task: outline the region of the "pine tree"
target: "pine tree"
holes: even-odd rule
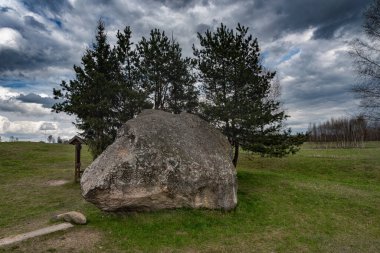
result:
[[[287,117],[280,107],[280,102],[275,99],[271,98],[271,85],[276,73],[264,70],[260,62],[260,50],[257,39],[253,39],[252,35],[248,35],[248,28],[238,25],[235,31],[222,25],[214,32],[207,30],[204,35],[198,33],[201,49],[193,48],[194,54],[196,58],[202,84],[202,89],[205,95],[205,102],[201,103],[201,108],[203,116],[222,131],[228,138],[234,148],[233,163],[237,165],[240,146],[251,151],[280,156],[289,153],[295,152],[300,138],[293,138],[290,134],[290,130],[281,133],[283,122]]]
[[[196,80],[191,72],[192,70],[191,59],[182,57],[181,49],[179,45],[174,39],[170,40],[164,33],[157,29],[151,31],[149,41],[144,36],[137,46],[137,50],[139,55],[139,72],[141,83],[141,87],[144,89],[154,105],[154,109],[158,109],[176,113],[183,111],[193,112],[197,109],[198,100],[197,102],[198,93],[194,85]]]
[[[137,67],[138,60],[138,56],[136,52],[132,47],[133,43],[131,41],[131,30],[129,26],[126,26],[123,32],[118,31],[116,36],[117,38],[117,44],[114,50],[114,52],[118,60],[118,83],[119,91],[115,95],[117,107],[117,119],[123,123],[134,117],[145,108],[152,108],[152,104],[147,101],[145,92],[139,87],[139,71]]]
[[[195,76],[192,72],[194,67],[191,61],[191,58],[182,58],[181,48],[177,42],[172,38],[168,56],[169,62],[169,69],[167,81],[169,88],[168,101],[167,106],[169,110],[177,114],[183,111],[194,113],[197,111],[198,103],[198,92],[194,85],[196,81]]]
[[[60,85],[62,89],[53,89],[54,98],[63,101],[57,103],[52,107],[55,112],[64,112],[76,116],[75,126],[82,131],[81,135],[86,141],[94,157],[98,156],[107,146],[113,142],[116,136],[117,129],[127,120],[134,117],[141,109],[144,101],[139,92],[135,90],[134,79],[129,75],[129,71],[134,69],[128,63],[133,57],[133,53],[130,49],[130,29],[126,28],[123,34],[118,32],[118,44],[113,50],[107,41],[104,23],[100,20],[97,27],[96,39],[91,48],[87,49],[82,58],[82,66],[74,66],[75,75],[75,79],[68,82],[63,81]]]

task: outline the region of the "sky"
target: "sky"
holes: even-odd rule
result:
[[[0,135],[3,141],[7,141],[11,135],[22,141],[46,141],[48,135],[69,139],[77,133],[77,129],[72,125],[76,117],[50,111],[54,101],[52,93],[53,88],[58,88],[62,80],[74,79],[73,65],[80,65],[84,51],[94,43],[97,22],[100,18],[105,22],[109,43],[114,45],[117,30],[122,30],[128,25],[132,30],[132,39],[136,44],[143,36],[148,37],[151,29],[158,28],[173,36],[182,45],[184,56],[192,56],[192,45],[199,46],[197,33],[216,29],[222,22],[230,28],[235,28],[238,23],[250,28],[249,32],[258,39],[262,54],[262,62],[265,67],[276,72],[281,88],[281,100],[288,115],[287,126],[292,128],[294,132],[306,131],[309,123],[318,123],[333,118],[356,116],[359,112],[359,102],[349,90],[358,80],[353,67],[353,61],[349,55],[350,43],[353,39],[362,37],[363,12],[371,1],[367,0],[216,0],[112,0],[108,1],[96,0],[0,0]]]

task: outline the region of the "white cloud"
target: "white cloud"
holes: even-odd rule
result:
[[[295,33],[291,33],[284,36],[281,40],[285,42],[288,42],[294,45],[301,44],[311,40],[316,29],[317,28],[310,28],[301,32]]]
[[[54,122],[26,120],[19,120],[13,121],[5,117],[0,115],[0,134],[4,136],[14,136],[19,137],[20,141],[26,140],[39,141],[41,140],[46,141],[46,135],[52,135],[57,137],[59,136],[64,139],[69,139],[76,135],[78,131],[74,126],[65,122]],[[4,138],[1,139],[5,140]]]
[[[293,82],[296,78],[292,76],[288,75],[289,76],[286,76],[281,79],[281,83],[286,83]]]
[[[0,115],[0,134],[11,133],[15,134],[19,133],[28,134],[34,134],[39,132],[41,125],[45,122],[39,121],[11,121],[6,117],[4,117]]]
[[[4,87],[0,86],[0,100],[6,100],[10,98],[15,97],[19,95],[20,95],[20,93],[13,91],[11,91],[11,89]]]
[[[18,99],[21,94],[25,96],[25,92],[18,92],[13,89],[0,86],[0,134],[4,137],[13,135],[19,137],[20,140],[31,140],[35,141],[46,140],[45,135],[50,134],[56,137],[59,136],[64,139],[68,139],[74,136],[78,131],[72,123],[75,121],[75,118],[64,113],[59,114],[51,112],[52,109],[44,108],[42,104],[24,102]],[[45,98],[50,97],[46,94],[39,94]],[[6,137],[1,139],[6,140]]]
[[[75,5],[77,1],[78,0],[68,0],[72,6],[76,6]]]
[[[6,48],[14,49],[15,50],[19,50],[22,45],[23,41],[22,35],[16,30],[6,27],[2,27],[4,28],[0,28],[0,50]]]

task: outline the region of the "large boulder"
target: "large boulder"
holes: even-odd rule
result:
[[[156,110],[144,110],[137,118],[130,120],[120,128],[115,142],[106,149],[84,172],[81,179],[82,194],[85,199],[105,211],[143,211],[182,207],[232,210],[237,205],[237,188],[236,171],[231,161],[231,147],[225,136],[211,126],[207,122],[192,114],[184,113],[178,115]]]

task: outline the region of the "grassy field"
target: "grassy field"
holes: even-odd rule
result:
[[[104,213],[87,203],[80,197],[80,185],[73,183],[73,173],[74,147],[69,145],[34,143],[0,143],[0,238],[36,229],[51,224],[50,218],[57,213],[73,210],[82,211],[89,219],[88,225],[76,227],[70,230],[33,239],[16,245],[0,248],[0,252],[380,252],[380,143],[368,143],[364,149],[312,149],[307,143],[297,155],[286,158],[263,158],[242,153],[238,168],[238,177],[239,185],[238,196],[239,204],[235,211],[229,212],[179,209],[148,213],[109,214]],[[52,180],[70,180],[67,184],[57,186],[51,185]],[[90,163],[90,155],[83,148],[84,164]]]

